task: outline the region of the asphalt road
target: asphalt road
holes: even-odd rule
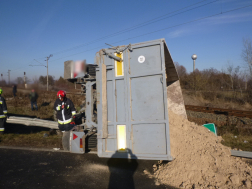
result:
[[[37,151],[5,149],[0,149],[0,189],[25,188],[30,188],[34,189],[45,188],[49,189],[54,188],[71,188],[76,189],[80,188],[91,189],[138,189],[157,189],[175,188],[168,186],[155,184],[155,179],[149,175],[144,173],[144,169],[152,174],[152,166],[157,161],[119,159],[112,159],[100,158],[95,154],[88,154],[80,155],[68,153]]]

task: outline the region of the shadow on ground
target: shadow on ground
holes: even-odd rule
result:
[[[125,150],[127,151],[116,151],[112,156],[107,162],[107,166],[109,167],[110,177],[109,175],[109,180],[108,189],[125,189],[146,188],[161,188],[159,189],[167,188],[165,189],[171,188],[175,188],[170,186],[157,184],[153,175],[153,164],[157,163],[157,161],[145,160],[138,160],[137,156],[129,149]],[[149,173],[148,175],[144,174],[144,171]],[[144,179],[140,178],[144,176]]]
[[[1,166],[0,173],[1,177],[0,188],[21,188],[30,189],[59,188],[82,188],[95,189],[99,188],[104,189],[110,189],[114,188],[121,189],[170,189],[175,187],[164,185],[155,185],[155,177],[150,177],[143,173],[144,170],[152,170],[153,163],[157,163],[157,161],[141,160],[136,159],[134,160],[114,158],[106,159],[108,158],[100,158],[94,154],[80,154],[45,152],[33,151],[0,149],[0,168]],[[114,157],[117,157],[116,152]]]
[[[5,126],[5,133],[8,134],[12,133],[13,134],[25,134],[38,133],[42,131],[50,131],[50,129],[49,128],[34,126],[29,126],[18,124],[14,124],[6,123]]]

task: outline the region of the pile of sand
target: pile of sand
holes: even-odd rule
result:
[[[251,188],[252,174],[252,170],[250,166],[239,158],[231,156],[230,148],[222,145],[221,142],[222,138],[216,136],[205,128],[187,120],[169,111],[170,132],[171,150],[172,156],[176,159],[166,164],[159,164],[156,168],[155,176],[161,184],[167,184],[175,187],[188,188]]]

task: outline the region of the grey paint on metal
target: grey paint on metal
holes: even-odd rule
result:
[[[93,106],[94,102],[93,95],[93,85],[96,83],[94,82],[87,81],[86,84],[86,110],[85,108],[86,121],[85,123],[88,128],[91,128],[93,125],[95,128],[96,124],[96,123],[93,122],[93,115],[94,117],[93,110]]]
[[[110,57],[101,50],[96,55],[95,61],[98,66],[96,70],[97,88],[97,108],[98,112],[97,116],[98,124],[97,123],[98,153],[98,157],[111,157],[117,150],[117,125],[126,125],[126,148],[130,150],[134,154],[133,158],[144,159],[167,160],[172,160],[172,155],[170,149],[170,141],[167,96],[167,83],[178,80],[178,76],[174,65],[164,39],[156,40],[132,45],[132,52],[128,49],[123,52],[123,60],[124,76],[115,77],[115,60]],[[101,65],[105,63],[107,70],[107,86],[108,120],[108,136],[103,138],[102,132],[103,127],[102,122],[102,106]],[[110,48],[105,52],[114,54],[116,51]],[[125,157],[122,151],[122,155],[112,156],[119,158]]]
[[[133,151],[138,153],[139,154],[166,154],[166,140],[165,129],[165,125],[164,123],[158,124],[153,124],[149,123],[151,124],[139,124],[133,125],[133,134],[134,138],[133,143]]]
[[[113,92],[113,82],[111,81],[107,81],[107,98],[108,114],[108,124],[113,121],[114,117],[114,111],[113,104],[114,106],[113,95],[114,95]]]
[[[116,92],[115,90],[116,94],[116,121],[119,122],[125,122],[126,120],[126,116],[125,99],[124,101],[125,97],[125,91],[124,80],[122,79],[118,80],[116,80],[115,84]]]
[[[252,159],[252,152],[247,151],[243,151],[231,150],[231,154],[232,156],[236,156],[245,158],[249,158]]]
[[[70,131],[70,152],[73,153],[83,154],[84,153],[83,148],[84,147],[80,147],[80,144],[84,144],[82,142],[82,137],[84,136],[84,132],[72,131]]]
[[[164,104],[163,95],[161,99],[161,93],[162,95],[164,88],[163,90],[162,79],[163,81],[162,75],[151,75],[153,76],[131,78],[130,83],[131,81],[131,90],[132,88],[131,95],[131,120],[134,121],[159,120],[163,120],[165,119],[164,110]]]

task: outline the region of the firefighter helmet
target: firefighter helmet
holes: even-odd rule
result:
[[[60,99],[66,97],[66,95],[65,91],[61,90],[60,89],[57,93],[57,97]]]

